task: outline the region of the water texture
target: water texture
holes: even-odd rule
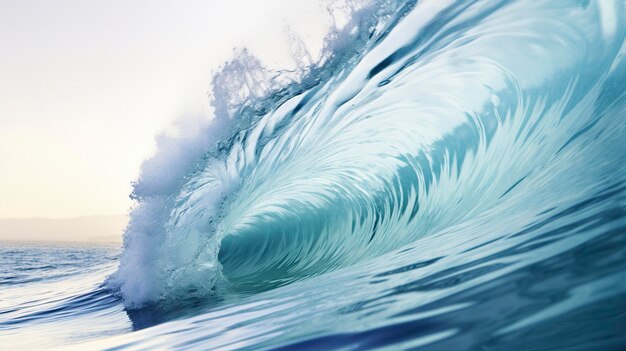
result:
[[[39,248],[47,258],[53,249],[74,252],[81,269],[61,260],[50,264],[69,264],[68,269],[47,268],[39,258],[17,262],[19,247],[2,246],[2,260],[16,262],[0,272],[0,337],[15,344],[116,349],[319,349],[548,350],[622,350],[626,342],[626,2],[618,0],[584,1],[467,1],[379,2],[354,10],[346,27],[332,31],[319,61],[293,74],[267,71],[245,50],[213,78],[215,117],[182,139],[161,141],[161,152],[145,163],[132,193],[138,204],[133,210],[121,253],[114,249]],[[36,340],[24,340],[28,333],[42,336]]]

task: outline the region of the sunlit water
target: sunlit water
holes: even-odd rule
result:
[[[348,26],[331,34],[321,63],[304,69],[294,83],[277,75],[263,86],[267,73],[245,52],[214,77],[215,119],[181,139],[162,146],[159,154],[145,163],[132,195],[139,203],[132,213],[123,247],[2,244],[0,282],[0,338],[3,345],[41,347],[83,347],[109,349],[189,348],[194,349],[389,349],[490,350],[529,349],[622,350],[626,344],[626,49],[626,4],[622,1],[532,1],[428,1],[418,4],[389,1],[355,11]]]

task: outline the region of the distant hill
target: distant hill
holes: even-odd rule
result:
[[[101,215],[99,216],[89,216],[61,219],[39,218],[9,219],[0,219],[0,240],[7,241],[78,241],[101,242],[120,242],[122,238],[122,233],[128,221],[127,215]]]

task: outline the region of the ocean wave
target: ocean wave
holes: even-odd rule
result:
[[[624,2],[607,0],[599,2],[543,1],[467,1],[381,2],[353,8],[347,26],[332,29],[319,60],[294,72],[274,72],[266,69],[244,49],[215,76],[213,82],[214,119],[198,122],[181,138],[159,138],[160,153],[145,162],[133,193],[138,205],[132,210],[119,269],[108,280],[107,285],[122,295],[128,308],[218,294],[258,292],[350,266],[369,263],[424,238],[437,236],[443,246],[454,246],[460,227],[466,235],[478,235],[482,224],[509,225],[544,216],[557,208],[567,208],[604,194],[623,195],[626,154],[624,150],[626,100],[623,83],[626,79]]]

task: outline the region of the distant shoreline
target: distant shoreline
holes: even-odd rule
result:
[[[0,241],[31,242],[67,242],[90,243],[108,242],[113,243],[121,243],[123,232],[128,222],[128,215],[121,214],[119,215],[108,215],[86,216],[79,217],[58,219],[42,218],[10,218],[0,219]]]
[[[44,241],[40,240],[34,241],[5,240],[0,240],[0,245],[27,245],[54,246],[58,246],[62,245],[65,246],[69,245],[74,246],[117,246],[122,247],[122,241]]]

